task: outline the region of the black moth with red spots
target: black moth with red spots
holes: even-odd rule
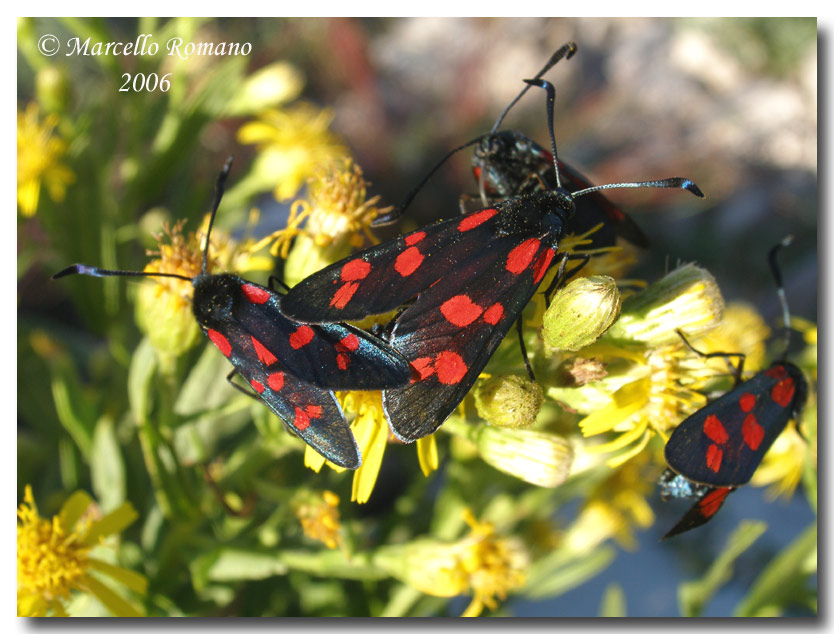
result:
[[[475,148],[472,160],[473,172],[484,205],[522,195],[559,187],[553,169],[553,155],[527,136],[515,130],[496,131],[508,112],[528,89],[528,85],[509,105],[497,120],[491,132],[480,139]],[[582,250],[613,246],[618,235],[638,246],[647,248],[650,242],[638,225],[599,191],[575,200],[576,212],[566,223],[564,233],[579,235],[601,225],[590,237],[590,243],[576,247]],[[592,187],[591,182],[578,171],[560,160],[558,164],[563,187],[571,193]],[[577,52],[576,43],[569,42],[556,51],[545,66],[534,76],[537,80],[562,58],[569,59]]]
[[[521,196],[414,231],[345,259],[310,276],[288,291],[281,304],[285,313],[303,322],[326,322],[357,319],[390,311],[414,299],[391,324],[387,341],[410,362],[414,376],[407,386],[383,390],[383,409],[395,436],[408,443],[433,433],[462,401],[494,352],[540,284],[550,267],[557,261],[558,244],[566,224],[575,213],[574,198],[591,192],[572,193],[560,188]],[[702,197],[700,190],[690,181],[678,178],[631,185],[684,188]],[[537,84],[547,89],[549,121],[553,151],[552,117],[553,87],[540,79]]]
[[[293,321],[282,314],[281,306],[282,296],[273,290],[247,281],[234,274],[209,274],[205,272],[209,240],[207,235],[203,263],[203,272],[192,278],[174,274],[106,270],[77,263],[54,275],[53,279],[72,274],[84,274],[98,277],[119,276],[142,276],[173,277],[191,281],[193,288],[192,310],[201,329],[233,365],[235,373],[240,374],[258,396],[279,418],[285,426],[331,462],[349,469],[358,468],[362,461],[356,442],[332,389],[379,389],[407,384],[411,370],[405,359],[381,340],[355,327],[338,323],[310,325]],[[217,181],[217,189],[209,227],[209,232],[222,195],[224,183],[230,167],[228,161]]]
[[[796,418],[807,399],[807,385],[799,368],[786,361],[779,361],[700,410],[685,420],[675,429],[665,447],[665,458],[670,469],[690,481],[707,487],[693,507],[663,538],[668,538],[701,525],[713,517],[730,491],[749,482],[769,448],[791,419]]]
[[[740,361],[735,373],[737,384],[733,389],[688,417],[675,428],[665,447],[665,457],[668,468],[659,481],[662,497],[696,498],[696,502],[683,517],[662,539],[668,538],[702,525],[711,519],[721,507],[729,493],[749,482],[768,450],[790,421],[798,417],[807,400],[808,386],[800,368],[782,358],[746,381],[738,383],[745,358],[742,354],[703,353],[689,347],[703,357],[738,356]],[[778,289],[786,331],[785,354],[789,348],[790,316],[776,259],[777,250],[793,241],[789,235],[769,251],[768,260]]]

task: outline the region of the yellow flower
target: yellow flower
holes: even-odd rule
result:
[[[291,101],[299,95],[303,87],[304,81],[303,76],[297,68],[285,61],[278,61],[262,68],[246,78],[241,88],[224,108],[223,116],[240,116],[249,115],[267,108]]]
[[[66,151],[67,147],[65,142],[57,136],[53,136],[53,132],[58,123],[58,117],[53,114],[48,115],[42,124],[39,120],[39,110],[36,103],[30,102],[24,113],[18,110],[17,117],[17,199],[18,205],[24,216],[31,217],[37,210],[42,182],[46,186],[51,199],[56,202],[63,201],[67,185],[75,181],[74,173],[59,162]]]
[[[375,486],[388,440],[389,431],[382,407],[381,391],[351,391],[337,393],[337,397],[346,413],[356,413],[351,428],[362,456],[362,464],[354,473],[351,500],[360,504],[367,502]],[[418,456],[423,473],[427,476],[438,467],[436,444],[433,435],[417,441]],[[318,473],[325,463],[336,471],[344,470],[334,465],[308,446],[305,452],[305,465]]]
[[[150,279],[140,287],[136,304],[136,318],[139,326],[149,337],[155,349],[166,356],[177,357],[186,351],[198,341],[200,330],[193,316],[191,305],[193,287],[190,281],[165,277]],[[185,235],[183,231],[184,221],[179,221],[171,228],[164,226],[163,233],[157,236],[159,249],[149,254],[158,256],[145,266],[144,273],[170,273],[192,278],[201,273],[208,215],[200,230]],[[215,227],[212,231],[207,270],[208,273],[229,270],[240,272],[256,270],[269,271],[272,267],[272,259],[252,256],[257,247],[250,240],[239,245]]]
[[[86,493],[79,491],[70,496],[57,515],[50,520],[39,516],[31,488],[28,484],[25,488],[24,499],[18,510],[17,541],[17,593],[18,616],[67,616],[64,605],[72,591],[79,591],[97,597],[115,616],[142,616],[141,610],[123,598],[98,579],[94,572],[106,575],[135,592],[142,594],[146,592],[147,580],[142,575],[91,556],[91,551],[108,536],[118,534],[138,517],[130,503],[125,503],[112,512],[102,517],[96,517],[99,509]]]
[[[623,465],[600,483],[591,493],[578,517],[565,534],[563,544],[570,552],[587,553],[609,538],[614,538],[626,549],[636,548],[636,541],[632,528],[633,524],[644,530],[654,523],[654,514],[646,499],[653,491],[656,474],[646,474],[652,469],[649,456],[643,454],[640,458]]]
[[[499,606],[496,599],[505,600],[509,593],[524,586],[529,558],[520,540],[497,535],[492,524],[488,522],[478,522],[467,508],[464,512],[464,519],[471,529],[469,535],[451,543],[429,538],[419,540],[400,546],[392,546],[378,551],[376,561],[394,577],[430,596],[449,597],[470,593],[474,597],[462,616],[478,616],[485,607],[494,610]]]
[[[252,168],[253,178],[260,184],[270,188],[276,183],[275,196],[278,201],[286,201],[294,196],[318,167],[336,158],[347,156],[347,151],[334,134],[329,129],[333,116],[329,110],[321,110],[309,104],[298,104],[281,110],[270,108],[261,114],[258,120],[243,125],[238,132],[238,141],[247,144],[258,144],[258,154]]]
[[[602,379],[573,388],[551,387],[546,391],[548,396],[588,415],[579,424],[585,437],[614,431],[618,436],[607,443],[586,447],[589,452],[618,452],[606,462],[611,467],[619,466],[642,451],[657,432],[665,439],[670,429],[707,402],[699,390],[721,371],[705,363],[702,358],[684,345],[677,331],[681,329],[692,337],[707,331],[718,323],[723,309],[723,297],[709,272],[690,264],[676,269],[646,289],[624,301],[620,317],[596,343],[583,349],[583,356],[597,358],[606,365],[607,375]]]
[[[324,543],[327,548],[335,549],[341,546],[342,542],[340,518],[338,509],[339,497],[331,491],[325,489],[320,496],[310,496],[312,499],[299,503],[294,511],[301,524],[304,534],[310,538]]]
[[[318,168],[308,184],[307,200],[297,200],[292,204],[286,229],[279,231],[264,239],[261,243],[273,241],[271,252],[285,259],[285,282],[291,287],[312,273],[346,256],[354,249],[362,246],[366,239],[373,244],[379,242],[370,231],[370,223],[379,215],[388,211],[390,207],[378,209],[379,196],[367,198],[367,183],[360,168],[349,157]]]
[[[608,404],[594,411],[579,422],[583,435],[587,437],[613,431],[619,433],[615,439],[606,443],[587,447],[588,452],[619,452],[606,463],[612,467],[619,466],[641,452],[657,432],[666,440],[669,431],[683,419],[706,404],[706,397],[698,391],[717,375],[717,371],[681,343],[662,346],[646,352],[644,364],[633,366],[626,374],[627,379],[611,396]],[[578,391],[592,389],[592,383],[577,389]]]

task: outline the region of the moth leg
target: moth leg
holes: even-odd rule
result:
[[[279,286],[285,291],[289,291],[290,289],[281,279],[274,275],[270,275],[268,279],[268,287],[272,290],[278,290],[277,287]]]
[[[545,292],[546,301],[549,306],[553,295],[558,287],[569,280],[579,272],[590,260],[590,255],[586,254],[571,254],[565,253],[562,258],[559,264],[559,269]],[[582,260],[579,264],[571,269],[570,271],[566,271],[567,260]]]
[[[530,380],[535,382],[535,378],[529,359],[523,337],[522,317],[520,315],[516,322],[516,326],[518,334],[521,353]]]
[[[234,376],[239,373],[234,369],[227,375],[226,379],[231,386],[242,393],[255,400],[260,402],[261,400],[257,395],[252,393],[249,389],[245,387],[240,385],[233,381]]]
[[[684,335],[682,331],[676,329],[676,332],[680,337],[686,346],[693,352],[705,359],[717,357],[724,357],[731,368],[731,371],[734,378],[734,387],[738,386],[741,382],[741,376],[746,356],[744,353],[727,353],[723,352],[705,353],[694,348]],[[734,367],[728,357],[738,357],[738,364]]]

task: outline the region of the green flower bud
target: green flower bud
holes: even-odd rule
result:
[[[621,316],[606,334],[606,339],[617,341],[635,341],[655,346],[681,341],[675,330],[680,330],[690,338],[696,338],[717,325],[721,320],[724,307],[724,301],[714,277],[707,271],[693,264],[687,264],[671,272],[642,292],[627,299],[623,304]]]
[[[516,375],[498,376],[479,382],[474,394],[476,409],[479,415],[493,425],[501,427],[523,428],[528,427],[534,423],[543,403],[543,392],[540,386],[534,382]]]
[[[52,65],[44,67],[37,72],[35,80],[35,90],[38,101],[46,112],[64,113],[69,100],[70,94],[70,84],[66,71],[62,68]]]
[[[573,458],[573,449],[565,439],[549,433],[523,429],[509,429],[482,425],[477,431],[474,438],[484,461],[497,469],[530,483],[544,487],[555,487],[563,483],[569,475]]]
[[[593,343],[610,328],[620,313],[621,299],[619,291],[613,278],[600,275],[575,279],[557,292],[544,315],[542,335],[547,346],[552,350],[576,351]]]
[[[136,301],[136,321],[142,331],[147,334],[154,348],[159,353],[161,361],[172,360],[187,351],[199,340],[200,330],[192,313],[189,299],[163,285],[150,281],[140,285]],[[181,282],[184,286],[188,282]]]

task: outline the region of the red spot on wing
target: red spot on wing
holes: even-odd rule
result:
[[[716,473],[719,471],[723,455],[723,451],[716,444],[711,444],[707,450],[706,463],[709,469]]]
[[[368,262],[359,258],[346,263],[342,268],[340,274],[342,281],[357,281],[365,278],[370,272],[373,266]]]
[[[460,232],[468,231],[480,225],[488,220],[498,213],[498,209],[491,208],[478,211],[471,214],[466,217],[459,223],[458,228]]]
[[[704,434],[717,444],[722,444],[726,443],[728,439],[728,435],[723,425],[718,418],[714,414],[710,414],[705,420],[703,426],[703,430]]]
[[[739,404],[743,412],[750,412],[754,407],[756,402],[756,398],[754,394],[750,393],[746,393],[741,396],[739,400]]]
[[[552,249],[548,249],[538,258],[534,268],[534,283],[539,283],[546,273],[554,257],[555,253]]]
[[[208,329],[207,334],[210,340],[214,343],[224,356],[229,357],[231,353],[231,345],[226,337],[216,330]]]
[[[462,358],[457,353],[450,351],[443,351],[436,356],[434,364],[437,375],[438,381],[443,384],[449,385],[459,383],[464,377],[468,369]]]
[[[258,381],[254,379],[250,380],[250,384],[257,393],[260,394],[264,392],[265,388],[263,384]]]
[[[786,369],[781,365],[776,365],[769,368],[765,371],[766,376],[778,380],[784,378],[788,376]]]
[[[351,360],[348,353],[357,350],[360,344],[359,339],[352,333],[350,333],[337,343],[334,346],[337,352],[336,362],[337,366],[340,370],[345,370],[349,367]]]
[[[290,346],[294,349],[298,349],[308,344],[314,338],[314,331],[309,325],[301,325],[297,330],[290,335],[289,340]]]
[[[423,240],[427,233],[420,231],[406,236],[404,241],[407,246],[412,246]]]
[[[506,264],[506,270],[513,274],[520,274],[529,267],[540,246],[540,240],[535,238],[530,238],[516,247],[509,253]]]
[[[262,304],[270,300],[271,294],[265,289],[249,283],[245,283],[241,287],[242,292],[249,301],[256,304]]]
[[[754,415],[752,413],[747,415],[742,425],[742,433],[745,444],[753,451],[757,450],[761,443],[764,437],[764,429],[758,422]]]
[[[422,263],[424,259],[424,255],[415,246],[411,246],[397,256],[395,263],[395,269],[401,276],[406,277],[412,274]]]
[[[483,317],[485,322],[491,325],[497,325],[501,320],[504,314],[504,310],[503,306],[499,303],[495,303],[486,310]]]
[[[273,372],[268,375],[267,379],[267,383],[269,387],[273,390],[277,392],[283,388],[284,382],[284,376],[283,372]]]
[[[720,488],[711,491],[702,498],[698,504],[699,509],[704,517],[709,518],[713,516],[720,508],[729,493],[731,492],[731,488]]]
[[[346,351],[356,351],[360,344],[358,337],[354,334],[350,333],[342,339],[336,347],[342,349]]]
[[[354,295],[359,286],[357,282],[346,282],[335,292],[330,302],[330,307],[333,307],[337,309],[343,309]]]
[[[467,295],[456,295],[445,302],[441,305],[440,310],[446,320],[456,326],[463,327],[467,326],[476,320],[484,310],[472,301]]]
[[[252,335],[251,339],[255,349],[258,359],[267,366],[271,365],[277,361],[277,358],[267,349]]]
[[[323,410],[322,406],[316,405],[308,405],[305,409],[305,413],[311,418],[315,419],[321,417]]]
[[[779,381],[771,390],[771,396],[776,403],[783,407],[787,407],[791,402],[795,393],[795,383],[789,376]]]
[[[295,417],[293,423],[292,423],[295,428],[301,431],[305,430],[309,427],[310,423],[310,418],[306,412],[297,406],[295,409]]]
[[[429,377],[434,373],[434,369],[432,365],[432,357],[420,357],[411,362],[410,364],[413,369],[418,375],[418,380],[421,381]]]

